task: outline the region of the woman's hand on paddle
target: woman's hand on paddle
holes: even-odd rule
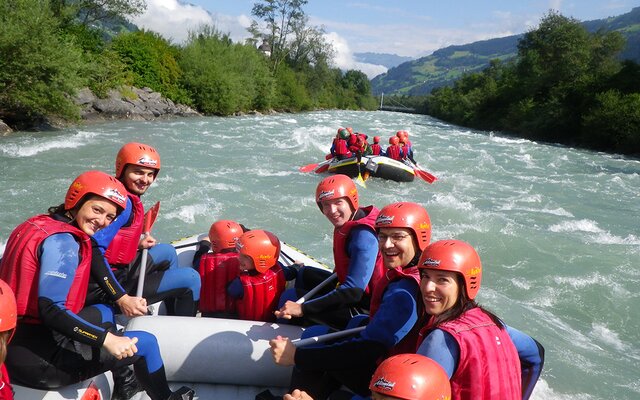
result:
[[[290,319],[293,317],[303,317],[302,305],[292,301],[287,301],[280,309],[275,311],[274,313],[277,318]]]
[[[291,394],[286,394],[283,396],[283,400],[313,400],[313,398],[308,394],[304,391],[302,391],[298,389],[294,389]]]
[[[148,249],[154,246],[157,242],[155,238],[150,234],[146,234],[140,241],[139,244],[139,248],[142,249]]]
[[[111,333],[107,333],[103,346],[109,353],[119,360],[124,358],[131,357],[138,351],[136,344],[138,341],[137,337],[130,338],[126,336],[118,336]]]
[[[287,338],[279,335],[274,339],[272,339],[269,343],[274,361],[276,364],[284,366],[293,366],[295,363],[295,358],[296,346]]]
[[[123,314],[127,317],[132,317],[146,315],[147,313],[147,303],[145,298],[139,297],[134,297],[126,294],[116,301],[116,302]]]

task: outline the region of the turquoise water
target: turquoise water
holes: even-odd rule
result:
[[[419,164],[440,179],[432,186],[421,180],[400,184],[371,178],[360,192],[362,204],[382,205],[401,200],[423,203],[432,217],[434,240],[456,237],[471,243],[479,250],[485,269],[479,302],[496,312],[510,324],[532,335],[547,348],[545,370],[534,395],[534,399],[640,399],[640,220],[640,161],[609,155],[565,148],[460,128],[423,116],[383,112],[326,111],[301,114],[223,118],[200,118],[155,122],[115,122],[43,134],[21,133],[0,139],[0,251],[12,229],[26,218],[61,202],[71,179],[89,167],[113,172],[116,151],[126,141],[139,141],[155,145],[162,157],[162,169],[158,180],[143,199],[147,206],[161,200],[160,214],[154,228],[154,236],[164,242],[208,230],[209,225],[218,218],[236,219],[248,226],[272,230],[284,240],[329,264],[331,260],[331,227],[314,204],[313,193],[322,176],[298,171],[298,167],[322,160],[339,125],[386,138],[399,129],[409,130]]]

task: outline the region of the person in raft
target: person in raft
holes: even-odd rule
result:
[[[402,130],[404,131],[398,131],[395,135],[399,138],[402,150],[404,160],[409,159],[413,164],[417,165],[417,163],[414,159],[414,154],[413,150],[412,143],[409,139],[409,132]]]
[[[407,400],[449,400],[451,395],[451,389],[448,376],[439,364],[429,358],[416,354],[399,354],[388,358],[379,365],[371,378],[369,386],[372,400],[390,400],[394,399]],[[296,388],[291,394],[284,395],[283,400],[314,400],[309,394]],[[349,399],[362,399],[362,397],[356,396]]]
[[[249,230],[241,235],[236,244],[239,271],[236,277],[228,283],[226,290],[227,296],[234,299],[237,315],[239,319],[271,322],[275,320],[274,313],[280,296],[283,292],[287,281],[296,278],[298,269],[294,266],[284,266],[277,261],[280,255],[280,241],[273,233],[263,230]]]
[[[88,171],[78,176],[69,187],[63,204],[50,208],[48,214],[34,216],[15,228],[8,239],[3,257],[0,263],[0,278],[8,284],[16,296],[18,322],[15,335],[8,347],[6,365],[13,381],[21,385],[42,390],[50,390],[80,382],[107,371],[133,364],[136,376],[144,389],[152,400],[179,399],[191,399],[195,392],[186,386],[173,393],[167,383],[163,363],[155,336],[143,331],[117,332],[112,307],[102,304],[84,307],[89,277],[95,273],[92,261],[92,236],[101,229],[109,225],[126,206],[126,191],[122,183],[101,171]]]
[[[0,280],[0,400],[14,400],[13,390],[11,386],[9,374],[4,363],[6,357],[8,344],[11,340],[15,331],[17,320],[17,308],[14,293],[6,282]]]
[[[377,156],[377,155],[381,155],[382,151],[380,144],[379,145],[380,140],[380,136],[374,136],[373,140],[373,144],[371,144],[371,147],[372,155]]]
[[[494,399],[513,400],[528,399],[542,371],[544,360],[544,349],[536,340],[506,324],[496,316],[476,303],[475,298],[480,288],[483,268],[478,254],[472,246],[460,240],[442,240],[429,245],[423,252],[418,265],[421,277],[420,285],[426,313],[430,318],[421,332],[422,342],[416,352],[436,361],[443,367],[450,379],[452,390],[452,400],[487,400]]]
[[[375,223],[379,246],[386,273],[376,285],[371,301],[371,311],[368,319],[361,316],[355,316],[346,328],[352,328],[366,323],[365,329],[351,338],[325,344],[296,348],[288,339],[279,337],[270,342],[274,361],[281,365],[295,365],[290,387],[304,390],[316,399],[326,399],[342,386],[361,396],[369,396],[369,381],[379,361],[391,355],[415,351],[421,326],[419,322],[423,311],[419,283],[420,279],[417,265],[421,252],[429,243],[431,235],[431,223],[427,211],[417,203],[400,202],[385,206],[379,213]],[[301,337],[305,338],[329,333],[330,329],[325,326],[314,326],[306,329]]]
[[[400,140],[397,136],[393,136],[389,138],[389,145],[386,150],[385,153],[386,156],[395,160],[400,161],[403,159],[404,155],[401,147],[399,144]]]
[[[320,210],[334,227],[333,233],[334,275],[337,279],[338,287],[334,283],[326,284],[316,297],[307,300],[300,304],[295,301],[332,275],[330,271],[305,266],[300,269],[294,288],[286,290],[280,300],[280,308],[275,315],[284,322],[289,319],[296,318],[295,323],[307,325],[311,323],[321,323],[337,329],[343,329],[354,315],[367,314],[370,306],[370,298],[375,284],[384,273],[374,225],[379,211],[375,206],[360,207],[357,189],[352,179],[345,175],[337,174],[323,179],[316,188],[315,200]]]
[[[336,136],[333,141],[330,151],[331,156],[339,160],[351,157],[352,153],[348,149],[347,141],[351,134],[344,128],[339,128]]]
[[[178,258],[175,248],[169,244],[159,243],[149,233],[143,236],[144,210],[141,198],[156,179],[161,167],[159,154],[154,148],[145,144],[131,142],[124,145],[117,154],[115,164],[115,176],[125,187],[127,191],[128,203],[132,208],[129,220],[115,234],[115,238],[108,229],[96,235],[96,240],[106,251],[104,256],[113,269],[115,275],[128,294],[135,294],[139,280],[142,249],[147,249],[148,256],[142,296],[150,304],[161,301],[165,302],[168,315],[196,316],[201,285],[199,274],[192,268],[182,268],[178,266]],[[104,302],[103,294],[94,283],[91,287],[89,303]]]
[[[202,317],[231,317],[236,315],[235,299],[227,295],[227,285],[239,274],[239,254],[236,249],[236,242],[242,235],[244,230],[240,224],[231,220],[217,220],[210,227],[207,240],[201,240],[193,259],[193,267],[200,272],[201,284],[200,301],[199,305]]]

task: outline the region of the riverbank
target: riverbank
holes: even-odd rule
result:
[[[112,120],[150,120],[182,117],[201,116],[202,114],[188,106],[175,103],[149,88],[139,88],[127,86],[119,90],[111,89],[105,98],[99,98],[88,88],[84,88],[78,91],[74,98],[74,102],[79,108],[79,121],[73,121],[63,120],[55,117],[47,116],[24,121],[15,126],[10,126],[0,119],[0,136],[5,136],[17,130],[42,131],[61,129],[80,123],[97,123]]]

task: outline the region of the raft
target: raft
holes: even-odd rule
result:
[[[412,182],[415,177],[415,172],[413,167],[404,163],[385,156],[362,156],[360,162],[354,157],[341,160],[334,158],[318,165],[317,171],[321,168],[330,173],[339,174],[343,174],[353,178],[366,173],[371,177],[375,177],[398,182]]]
[[[299,339],[304,329],[296,326],[256,321],[217,318],[183,317],[160,315],[153,315],[133,318],[123,322],[124,330],[141,330],[153,333],[157,337],[170,387],[174,390],[184,385],[191,387],[196,391],[196,399],[254,399],[257,394],[267,389],[281,396],[288,389],[292,368],[279,366],[274,363],[269,348],[269,340],[279,335],[293,339]],[[91,379],[53,391],[44,391],[13,385],[16,400],[45,400],[81,399],[92,381],[100,394],[100,399],[93,397],[86,400],[109,400],[113,389],[113,379],[109,371]],[[199,234],[173,242],[181,267],[190,267],[199,242],[207,234]],[[329,267],[281,240],[281,253],[279,261],[287,266],[301,260],[305,265],[325,269]],[[131,399],[138,400],[151,400],[143,391]],[[158,304],[153,306],[155,312],[161,314],[163,308]]]

